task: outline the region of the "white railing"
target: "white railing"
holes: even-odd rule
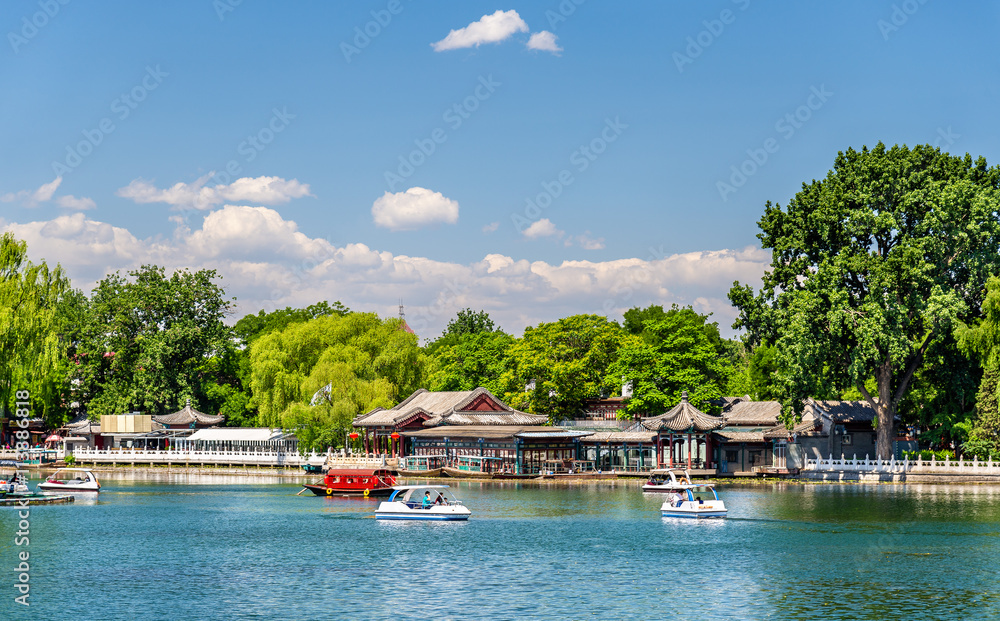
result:
[[[171,450],[121,449],[100,449],[86,447],[76,449],[73,454],[77,461],[91,463],[143,464],[244,465],[290,467],[300,467],[306,464],[322,465],[328,456],[312,453],[303,457],[296,452],[270,451]]]
[[[929,460],[910,460],[908,457],[901,461],[894,458],[887,460],[878,459],[872,460],[866,455],[865,459],[854,458],[848,460],[842,455],[840,459],[831,458],[827,459],[805,459],[804,471],[839,471],[880,473],[951,474],[1000,474],[1000,462],[989,460],[981,461],[976,458],[969,460],[962,458],[958,460],[938,460],[934,457]]]

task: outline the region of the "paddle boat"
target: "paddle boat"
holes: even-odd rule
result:
[[[349,496],[380,497],[392,494],[396,479],[393,471],[383,468],[377,469],[331,469],[327,471],[322,483],[312,484],[305,484],[304,487],[319,496]]]
[[[684,490],[694,486],[689,473],[686,469],[676,468],[671,468],[667,469],[651,470],[650,477],[642,487],[643,492],[672,492]]]
[[[421,486],[396,486],[392,495],[386,500],[381,502],[375,514],[376,520],[414,520],[437,521],[464,521],[469,519],[472,512],[450,493],[448,485],[425,485]]]
[[[90,470],[79,468],[62,468],[47,477],[45,481],[37,485],[37,489],[48,491],[71,492],[99,492],[101,486],[95,474]]]
[[[702,518],[724,518],[727,514],[727,509],[723,501],[719,499],[713,485],[708,484],[690,486],[685,489],[679,490],[667,498],[661,507],[661,517]]]

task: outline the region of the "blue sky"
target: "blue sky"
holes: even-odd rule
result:
[[[754,0],[673,3],[543,2],[266,2],[207,0],[154,3],[6,2],[0,68],[5,95],[0,102],[0,228],[27,240],[32,258],[58,261],[85,292],[107,273],[153,262],[171,268],[217,268],[241,313],[337,298],[353,308],[394,315],[399,297],[419,334],[432,338],[461,307],[485,308],[509,331],[576,313],[600,313],[616,319],[631,305],[685,303],[714,316],[726,331],[734,316],[725,295],[733,280],[756,282],[770,257],[759,249],[756,224],[767,200],[785,203],[803,183],[826,174],[839,150],[877,143],[937,144],[947,151],[998,160],[998,6],[984,2],[953,4],[929,1],[768,4]]]

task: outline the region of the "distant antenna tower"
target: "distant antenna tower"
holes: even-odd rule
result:
[[[401,320],[405,320],[405,316],[404,309],[401,299],[399,299],[399,317]]]

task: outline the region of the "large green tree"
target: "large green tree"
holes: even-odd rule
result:
[[[300,448],[322,450],[343,440],[342,434],[349,429],[352,418],[375,407],[391,407],[423,384],[425,362],[414,335],[403,330],[400,319],[382,320],[373,313],[352,313],[345,316],[331,315],[289,325],[283,330],[269,333],[255,340],[250,351],[252,402],[258,410],[258,424],[295,430],[300,439]]]
[[[65,344],[58,331],[59,308],[64,298],[71,293],[68,280],[59,266],[50,269],[45,262],[34,264],[27,260],[27,244],[6,232],[0,238],[0,409],[13,410],[15,403],[14,393],[18,390],[30,390],[33,415],[50,417],[64,410],[63,393],[66,386],[60,367],[64,360]]]
[[[76,351],[81,400],[90,417],[134,411],[155,414],[168,413],[182,407],[188,398],[196,408],[206,399],[206,384],[213,379],[206,371],[206,362],[214,356],[220,356],[233,346],[232,331],[222,321],[232,306],[222,287],[215,282],[218,276],[214,270],[176,271],[168,277],[162,267],[147,265],[124,276],[117,272],[100,281],[92,293]]]
[[[955,333],[960,350],[969,358],[982,366],[983,372],[976,400],[976,413],[965,446],[966,451],[983,458],[992,457],[1000,459],[1000,365],[1000,277],[992,276],[987,283],[987,293],[982,305],[982,319],[970,324],[961,323],[957,327]]]
[[[633,396],[626,400],[626,412],[633,416],[661,414],[680,401],[684,391],[688,391],[690,401],[700,408],[708,410],[712,408],[710,402],[723,396],[732,368],[730,356],[732,345],[721,338],[717,324],[708,320],[709,316],[700,314],[689,307],[674,306],[669,311],[646,313],[640,333],[631,335],[623,341],[617,361],[610,367],[609,382],[619,377],[631,382]]]
[[[618,324],[598,315],[576,315],[526,329],[522,338],[517,340],[509,349],[507,367],[501,380],[506,402],[516,408],[535,413],[546,414],[554,421],[575,417],[581,412],[585,400],[620,390],[620,380],[610,379],[606,371],[617,358],[619,346],[625,334]]]
[[[800,415],[806,398],[852,385],[877,412],[877,455],[890,458],[896,410],[922,365],[930,347],[951,331],[956,321],[977,315],[988,275],[997,269],[1000,247],[1000,224],[998,220],[998,186],[1000,171],[980,159],[953,157],[929,146],[887,148],[882,145],[839,153],[825,179],[805,184],[785,208],[767,203],[760,225],[762,246],[772,251],[772,262],[759,293],[735,282],[729,297],[740,312],[734,327],[747,330],[747,342],[774,344],[782,360],[785,413],[789,418]],[[865,384],[873,377],[878,390],[873,394]]]

